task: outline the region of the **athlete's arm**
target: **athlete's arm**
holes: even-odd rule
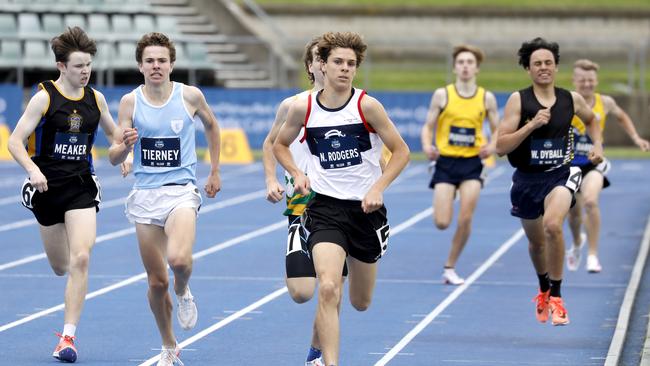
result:
[[[383,204],[383,192],[405,167],[409,161],[409,149],[397,130],[393,123],[389,118],[382,104],[372,97],[365,95],[361,101],[361,108],[368,124],[373,128],[382,140],[385,145],[392,154],[390,159],[387,163],[380,177],[369,190],[362,201],[362,208],[364,212],[369,213],[379,209]]]
[[[282,199],[284,191],[284,187],[278,182],[276,172],[276,161],[273,152],[273,144],[277,136],[280,129],[286,120],[289,108],[292,102],[295,100],[294,97],[290,97],[283,100],[280,104],[276,113],[275,119],[273,124],[263,143],[263,154],[262,158],[265,176],[267,192],[266,199],[272,203],[276,203]]]
[[[650,151],[650,142],[640,137],[629,115],[621,108],[617,104],[613,98],[605,95],[601,95],[605,109],[605,113],[607,114],[611,113],[616,117],[619,124],[636,145],[643,151]]]
[[[422,150],[430,160],[436,160],[439,156],[439,152],[436,147],[433,140],[437,122],[439,116],[443,106],[446,104],[446,92],[444,88],[439,88],[433,93],[425,122],[421,131],[421,138]]]
[[[481,147],[479,155],[482,159],[486,158],[495,153],[496,149],[497,132],[498,118],[499,118],[496,98],[492,92],[486,91],[485,99],[486,111],[486,117],[487,117],[491,133],[491,135],[489,143]]]
[[[575,108],[575,114],[585,123],[586,131],[593,143],[593,147],[588,156],[589,160],[594,164],[599,164],[603,159],[602,134],[600,127],[595,115],[582,96],[576,92],[571,92]]]
[[[23,168],[29,176],[30,184],[40,192],[48,191],[47,180],[38,167],[30,158],[25,146],[29,137],[35,130],[46,111],[49,105],[49,95],[43,90],[39,90],[31,99],[8,140],[8,149],[12,156]]]
[[[100,120],[99,122],[109,142],[112,145],[117,128],[108,107],[108,105],[104,96],[101,92],[93,89],[93,91],[95,94],[98,105],[100,112]],[[130,153],[125,161],[121,163],[120,167],[121,169],[121,173],[123,177],[127,176],[132,169],[132,156]]]
[[[135,96],[133,92],[123,96],[120,101],[118,112],[118,126],[114,129],[112,145],[109,148],[109,159],[112,165],[123,163],[131,151],[138,138],[137,129],[133,128],[132,115],[134,110]]]
[[[528,121],[520,128],[518,128],[521,117],[521,97],[519,92],[513,92],[509,98],[504,109],[504,116],[500,124],[498,125],[496,143],[496,152],[500,157],[509,153],[518,147],[530,133],[541,126],[547,124],[550,119],[550,109],[543,109],[539,110],[533,119]]]
[[[219,167],[220,145],[220,129],[216,117],[207,102],[203,94],[198,88],[191,86],[184,86],[184,96],[201,120],[204,126],[207,143],[211,161],[211,170],[204,188],[207,196],[211,198],[215,197],[216,193],[220,191],[221,185]]]
[[[276,159],[294,179],[294,187],[296,192],[305,195],[309,193],[310,189],[309,181],[303,171],[297,167],[290,151],[289,146],[297,137],[305,120],[307,111],[307,105],[308,99],[302,99],[291,104],[287,116],[286,121],[281,127],[273,145],[273,152]]]

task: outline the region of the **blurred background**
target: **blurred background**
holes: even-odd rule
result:
[[[135,43],[145,32],[156,31],[167,33],[177,45],[177,60],[171,79],[200,86],[223,126],[243,130],[252,149],[258,150],[273,120],[275,109],[283,98],[309,86],[301,62],[302,47],[314,36],[327,31],[354,31],[363,35],[369,46],[367,57],[358,72],[355,86],[366,89],[380,100],[413,151],[420,151],[419,132],[425,117],[431,94],[435,89],[453,81],[451,51],[455,44],[468,43],[481,47],[486,55],[478,80],[479,84],[496,93],[500,109],[510,93],[530,84],[528,76],[517,64],[516,52],[522,42],[540,36],[559,43],[561,56],[557,85],[571,89],[572,63],[579,58],[588,58],[600,64],[598,91],[611,95],[631,116],[640,135],[650,137],[649,85],[650,37],[650,0],[571,0],[542,2],[530,0],[327,0],[237,0],[56,0],[0,0],[0,125],[11,131],[38,82],[59,77],[48,41],[69,26],[82,26],[98,43],[98,52],[93,63],[92,85],[106,95],[115,119],[120,97],[142,82],[135,60]],[[608,147],[629,146],[632,142],[611,119],[604,135]],[[99,144],[105,146],[106,142],[101,137]],[[203,145],[202,133],[197,135]]]

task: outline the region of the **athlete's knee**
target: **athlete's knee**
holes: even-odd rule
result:
[[[351,295],[350,297],[350,301],[353,307],[358,311],[364,311],[368,309],[371,303],[372,299],[371,297],[364,294],[365,295]]]
[[[458,220],[458,227],[465,228],[463,229],[469,230],[471,226],[472,220],[472,215],[468,213],[464,213],[459,215]]]
[[[169,284],[169,280],[165,271],[165,275],[149,275],[148,280],[149,289],[151,293],[158,295],[166,293],[168,289]]]
[[[446,229],[450,226],[451,220],[447,218],[443,218],[439,217],[435,216],[437,217],[434,217],[434,223],[437,228],[441,230],[445,230]]]
[[[551,220],[545,220],[544,223],[544,231],[547,238],[554,241],[558,239],[558,238],[562,236],[562,221],[553,219],[549,219]]]
[[[327,279],[321,279],[319,282],[319,299],[324,302],[336,305],[339,300],[341,290],[340,285],[340,281],[338,281]]]
[[[176,255],[168,257],[168,262],[170,267],[175,273],[182,272],[190,271],[192,267],[192,259],[191,255],[186,256],[182,255]]]
[[[85,272],[87,271],[90,259],[90,253],[87,251],[81,251],[83,252],[76,253],[71,256],[70,264],[70,268],[75,270]]]
[[[305,303],[310,300],[313,296],[314,292],[314,288],[308,288],[296,286],[288,286],[289,293],[293,301],[299,304]]]
[[[585,197],[584,202],[585,210],[589,212],[594,210],[598,209],[598,201],[596,198],[592,197]]]
[[[51,267],[56,276],[63,276],[67,273],[69,268],[67,264],[51,264]]]

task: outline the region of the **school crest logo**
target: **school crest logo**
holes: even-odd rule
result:
[[[331,146],[333,149],[337,149],[341,147],[341,143],[337,137],[345,137],[345,134],[338,130],[330,130],[324,135],[325,139],[331,140],[330,142]]]
[[[177,134],[180,133],[183,128],[184,121],[181,119],[172,119],[171,122],[171,127],[173,131]]]
[[[83,118],[82,116],[78,114],[76,109],[74,109],[72,115],[71,113],[68,117],[68,122],[70,127],[69,130],[71,132],[80,132],[81,125],[83,124]]]
[[[545,149],[549,149],[553,147],[553,145],[552,141],[548,140],[546,140],[545,142],[544,140],[543,146]]]
[[[165,143],[161,140],[156,140],[154,144],[154,145],[157,149],[161,149],[165,147]]]

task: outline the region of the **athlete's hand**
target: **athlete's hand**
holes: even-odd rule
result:
[[[307,195],[309,194],[311,189],[310,184],[309,178],[303,173],[301,172],[294,177],[294,188],[295,192],[296,192],[303,195]]]
[[[588,155],[588,158],[592,164],[596,165],[600,164],[603,160],[603,151],[602,144],[594,144],[592,149],[591,150]]]
[[[216,195],[221,189],[221,183],[220,176],[218,172],[215,172],[210,174],[205,185],[204,189],[206,193],[209,198],[214,198]]]
[[[650,151],[650,142],[640,137],[638,137],[634,139],[634,143],[643,151],[648,152],[646,151]]]
[[[277,179],[273,179],[267,182],[267,192],[266,199],[272,203],[276,203],[282,200],[284,192],[284,187],[279,183]]]
[[[44,192],[48,190],[47,180],[40,170],[40,169],[36,168],[36,169],[30,172],[29,173],[29,179],[32,186],[40,192]]]
[[[133,156],[131,152],[127,157],[123,163],[121,163],[120,168],[122,176],[125,177],[132,171],[133,161]]]
[[[546,108],[544,109],[540,109],[535,116],[531,121],[535,128],[538,128],[547,124],[550,120],[551,115],[550,112],[550,108]]]
[[[123,141],[125,145],[129,148],[131,148],[137,141],[138,137],[138,133],[137,128],[125,128],[123,132]]]
[[[492,144],[486,144],[482,146],[481,145],[479,152],[479,156],[481,159],[485,159],[489,157],[493,154],[495,153],[496,149]]]
[[[367,214],[377,210],[383,206],[383,193],[371,188],[366,195],[362,201],[361,206],[363,211]]]
[[[427,146],[426,145],[423,149],[424,154],[425,153],[429,160],[437,160],[440,155],[439,151],[435,146],[431,145]]]

